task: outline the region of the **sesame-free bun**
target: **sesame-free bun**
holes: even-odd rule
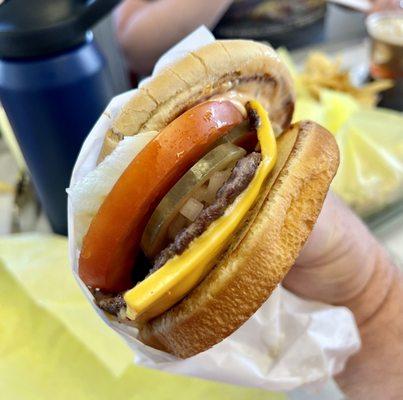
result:
[[[131,136],[143,131],[159,131],[179,115],[197,103],[212,96],[234,89],[261,101],[267,110],[273,126],[277,135],[281,133],[290,123],[293,114],[295,98],[291,78],[286,68],[274,50],[268,45],[248,40],[218,40],[191,53],[166,67],[140,87],[126,104],[112,124],[112,128],[107,132],[99,158],[99,162],[114,149],[119,141],[125,136]]]
[[[305,121],[292,125],[278,140],[278,161],[269,179],[256,204],[233,239],[230,246],[207,277],[181,301],[160,316],[150,321],[140,328],[140,340],[151,346],[173,354],[181,358],[186,358],[206,350],[224,339],[242,325],[263,304],[290,269],[313,227],[321,208],[329,186],[338,166],[339,156],[337,145],[332,135],[322,127],[312,122]]]

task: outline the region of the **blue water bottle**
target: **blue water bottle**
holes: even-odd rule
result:
[[[24,156],[41,203],[55,232],[63,234],[67,233],[66,193],[65,193],[74,163],[84,139],[112,96],[112,84],[105,68],[105,61],[94,42],[89,28],[113,8],[119,0],[37,0],[32,3],[25,0],[6,0],[0,7],[0,101],[8,117]]]

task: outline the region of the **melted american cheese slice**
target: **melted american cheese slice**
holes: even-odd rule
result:
[[[130,290],[125,293],[124,298],[127,304],[127,317],[132,320],[138,320],[145,321],[161,314],[180,300],[198,284],[212,268],[218,256],[228,244],[237,228],[257,198],[262,187],[268,175],[275,165],[277,154],[276,140],[266,112],[262,105],[256,101],[250,101],[250,106],[256,113],[258,117],[257,135],[261,148],[262,159],[251,182],[248,186],[227,209],[225,213],[208,227],[206,231],[192,241],[188,248],[181,254],[173,257],[162,267]]]

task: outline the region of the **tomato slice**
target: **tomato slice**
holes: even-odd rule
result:
[[[208,101],[195,106],[178,117],[159,133],[133,160],[118,180],[95,216],[83,241],[79,262],[79,277],[89,286],[111,292],[125,290],[132,286],[131,276],[143,231],[148,220],[155,207],[168,191],[193,164],[207,152],[217,140],[242,121],[242,115],[231,102]]]

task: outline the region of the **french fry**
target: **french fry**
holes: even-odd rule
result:
[[[319,99],[321,89],[329,89],[346,93],[351,95],[364,106],[375,106],[378,100],[379,93],[392,87],[394,82],[390,80],[379,80],[357,87],[352,84],[350,78],[348,71],[343,71],[341,67],[341,60],[337,58],[333,60],[328,57],[323,53],[319,52],[313,52],[308,57],[305,63],[303,71],[298,76],[300,83],[314,99]]]

